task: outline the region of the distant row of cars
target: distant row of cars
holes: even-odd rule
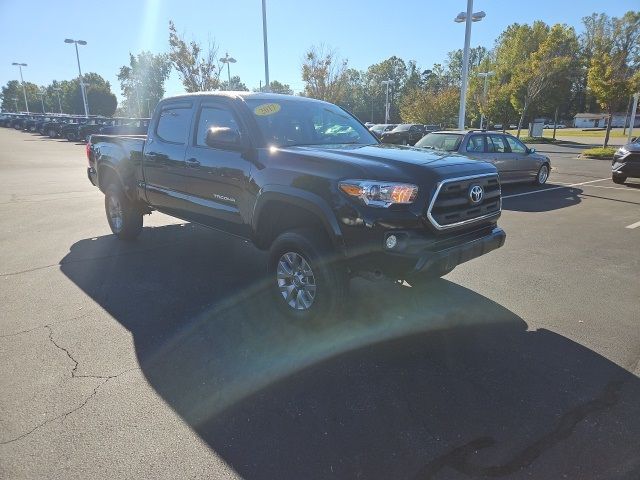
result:
[[[90,135],[95,134],[142,135],[146,134],[149,123],[149,118],[111,118],[95,116],[88,117],[58,114],[1,113],[0,118],[0,126],[33,133],[38,133],[54,139],[60,138],[75,142],[87,142]]]

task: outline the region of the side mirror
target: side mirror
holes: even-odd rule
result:
[[[536,152],[536,149],[534,148],[527,148],[527,152],[528,154],[532,154]]]
[[[241,148],[241,136],[238,130],[227,127],[210,127],[207,131],[205,142],[207,146],[214,148]]]

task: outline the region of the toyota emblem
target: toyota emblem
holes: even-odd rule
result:
[[[475,205],[475,204],[479,204],[482,201],[484,193],[483,188],[479,185],[472,185],[469,190],[469,194],[468,194],[470,202]]]

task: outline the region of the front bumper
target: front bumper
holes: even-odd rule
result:
[[[405,278],[412,275],[421,274],[432,274],[441,275],[446,273],[458,265],[478,257],[503,246],[506,238],[506,233],[500,228],[494,225],[450,240],[444,240],[434,245],[433,241],[429,240],[409,231],[388,231],[398,238],[398,253],[390,250],[366,254],[351,260],[351,269],[357,272],[372,272],[392,278]]]

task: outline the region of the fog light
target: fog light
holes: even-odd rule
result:
[[[394,249],[397,244],[397,239],[395,235],[389,235],[386,240],[386,248],[389,249]]]

